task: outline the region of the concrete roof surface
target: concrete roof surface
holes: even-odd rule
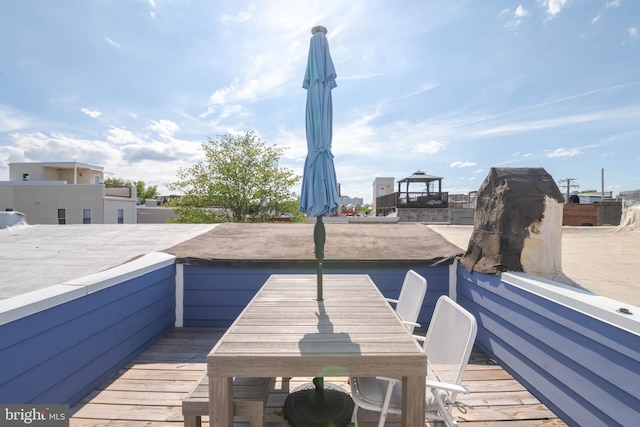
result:
[[[194,237],[211,229],[214,225],[194,224],[146,224],[140,225],[120,224],[116,225],[89,224],[85,225],[18,225],[0,230],[0,300],[51,286],[111,268],[148,253],[162,250]]]
[[[640,253],[640,229],[631,226],[627,227],[562,227],[562,272],[566,277],[557,281],[571,285],[577,285],[593,293],[640,307],[640,262],[638,261]],[[444,236],[447,240],[461,248],[466,249],[473,231],[473,226],[428,225],[428,227]]]
[[[164,251],[178,256],[211,259],[313,259],[313,224],[224,224],[219,226],[202,224],[127,224],[121,225],[49,225],[15,226],[0,230],[0,299],[4,299],[102,271],[153,251]],[[640,230],[635,227],[563,227],[562,248],[562,269],[568,281],[597,294],[640,307]],[[465,252],[474,226],[421,225],[415,224],[330,224],[326,226],[327,237],[325,259],[359,260],[394,259],[425,259],[444,258]]]

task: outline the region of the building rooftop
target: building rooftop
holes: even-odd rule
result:
[[[185,258],[216,259],[260,259],[313,260],[313,224],[227,224],[221,225],[191,224],[121,224],[117,225],[19,225],[0,230],[0,266],[3,280],[0,286],[0,300],[41,289],[111,268],[151,252],[163,251]],[[637,262],[637,255],[640,251],[640,232],[634,224],[618,227],[563,227],[562,248],[562,283],[579,286],[599,295],[640,307],[640,266]],[[328,224],[324,260],[412,260],[419,259],[435,261],[453,257],[464,252],[473,230],[472,226],[425,225],[417,224]]]
[[[160,251],[201,234],[211,229],[214,225],[162,224],[115,224],[111,225],[95,224],[85,225],[18,225],[0,230],[0,267],[2,271],[2,281],[0,285],[0,300],[49,287],[74,279],[105,270],[151,252]]]

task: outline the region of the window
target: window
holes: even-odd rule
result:
[[[83,211],[83,224],[91,224],[91,209],[84,208]]]
[[[124,209],[118,209],[117,212],[117,223],[120,224],[124,224]]]
[[[57,209],[57,212],[58,224],[62,225],[66,224],[66,209]]]
[[[101,184],[102,182],[102,178],[100,174],[93,174],[93,184]]]
[[[29,181],[29,174],[27,173],[23,173],[22,176],[22,180],[25,181]]]

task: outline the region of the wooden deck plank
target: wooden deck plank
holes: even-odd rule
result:
[[[136,380],[120,379],[117,381],[102,386],[97,390],[120,391],[145,391],[168,392],[181,392],[188,393],[193,386],[194,382],[191,380],[160,380],[144,381]]]
[[[209,350],[224,331],[211,328],[176,328],[150,347],[147,351],[94,391],[73,408],[70,426],[77,427],[178,427],[182,426],[181,400],[206,370],[204,359]],[[562,427],[567,426],[527,391],[524,387],[480,350],[474,348],[463,382],[471,391],[470,395],[459,397],[463,402],[475,406],[466,413],[455,412],[462,427]],[[278,378],[267,402],[266,427],[291,427],[282,417],[282,406],[289,392],[299,386],[310,382],[313,378],[305,377]],[[378,414],[361,410],[359,415],[360,427],[373,427],[377,425]],[[345,377],[327,377],[324,381],[338,385],[348,392],[349,388]],[[400,425],[400,418],[390,417],[386,427],[396,427]],[[201,347],[202,362],[194,362],[195,347]],[[203,426],[208,426],[208,417],[203,417]],[[185,353],[175,350],[181,348],[189,348]],[[238,422],[238,427],[245,425]]]
[[[128,379],[132,379],[148,381],[157,380],[170,380],[193,381],[197,381],[205,370],[199,371],[194,371],[190,370],[188,371],[166,370],[145,370],[131,369],[122,373],[119,378]]]
[[[165,391],[155,391],[107,390],[99,390],[91,394],[82,401],[94,404],[117,404],[143,406],[145,405],[162,406],[174,406],[176,402],[180,402],[187,394],[189,390],[182,392],[173,391],[169,392]]]
[[[182,411],[180,401],[176,401],[173,406],[148,405],[114,404],[88,403],[84,404],[77,411],[73,412],[72,419],[76,418],[87,419],[100,419],[145,422],[143,421],[177,422],[183,422]]]
[[[120,420],[98,419],[71,418],[69,427],[178,427],[182,426],[182,422],[172,422],[150,421],[134,421]]]
[[[175,363],[176,358],[170,361],[158,362],[143,362],[145,355],[143,354],[133,362],[127,365],[124,370],[134,369],[143,370],[160,370],[167,371],[165,370],[195,371],[200,371],[206,368],[206,362],[185,362]]]

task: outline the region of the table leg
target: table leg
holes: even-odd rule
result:
[[[411,377],[403,377],[403,387],[402,394],[403,398],[402,407],[402,426],[406,427],[425,426],[425,395],[426,391],[425,384],[426,376],[413,376]]]
[[[209,376],[209,414],[211,427],[233,427],[233,377],[213,377]]]

